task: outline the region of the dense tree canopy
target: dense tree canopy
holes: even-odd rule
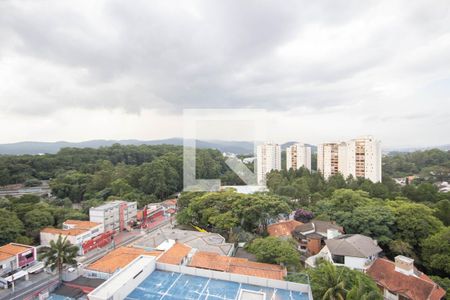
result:
[[[291,239],[286,240],[284,239],[273,237],[268,237],[264,238],[258,238],[254,240],[247,246],[247,250],[255,255],[258,261],[268,263],[277,264],[281,264],[285,265],[288,269],[294,271],[299,269],[300,265],[300,255],[295,246],[295,242]]]
[[[423,257],[425,262],[425,266],[431,271],[435,271],[444,276],[445,277],[450,277],[450,227],[446,227],[439,232],[431,236],[424,240],[422,244],[423,250]]]
[[[399,200],[395,201],[388,201],[386,206],[393,211],[395,218],[395,225],[396,231],[395,233],[396,239],[402,240],[408,243],[415,248],[419,249],[420,243],[426,238],[434,233],[438,232],[443,226],[442,222],[435,217],[432,209],[422,204],[408,202]]]
[[[24,227],[22,222],[18,218],[16,214],[3,208],[0,208],[0,245],[6,244],[15,240],[24,232]]]
[[[290,208],[287,202],[278,196],[262,194],[247,195],[228,190],[228,191],[205,193],[183,193],[180,199],[181,209],[177,215],[178,222],[182,224],[194,224],[201,227],[214,229],[223,232],[229,232],[234,227],[239,226],[248,231],[253,232],[258,231],[263,232],[270,220],[275,218],[280,214],[286,214],[290,212]],[[186,198],[189,199],[187,204]]]
[[[433,181],[446,181],[450,180],[450,151],[443,151],[436,149],[431,149],[431,150],[411,152],[412,153],[395,153],[383,158],[383,173],[393,177],[402,177],[417,174],[421,174],[421,176]]]
[[[111,196],[124,196],[128,193],[147,195],[154,195],[157,199],[162,199],[182,190],[183,167],[182,156],[183,150],[182,146],[162,145],[146,145],[136,146],[132,145],[124,146],[116,144],[110,147],[102,147],[98,149],[92,149],[64,148],[56,154],[11,156],[0,156],[0,185],[29,182],[37,184],[36,179],[43,180],[51,179],[50,183],[53,195],[61,199],[68,198],[75,203],[95,198],[105,200]],[[210,179],[220,178],[226,184],[243,182],[227,166],[221,152],[217,150],[207,149],[196,149],[196,168],[197,178]]]
[[[11,197],[5,198],[0,198],[0,245],[11,242],[22,242],[28,244],[39,242],[39,232],[42,228],[50,226],[60,227],[63,222],[68,219],[73,219],[84,220],[88,219],[87,214],[75,209],[66,206],[67,201],[61,201],[46,199],[31,195],[26,195],[16,198]]]

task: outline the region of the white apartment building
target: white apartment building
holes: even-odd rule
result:
[[[42,246],[49,246],[51,241],[56,241],[60,235],[61,236],[71,242],[71,244],[76,245],[79,249],[78,254],[81,255],[85,254],[88,250],[87,247],[83,247],[84,243],[104,233],[104,226],[99,222],[84,221],[74,220],[66,220],[62,225],[62,229],[48,227],[44,228],[40,231],[40,241]]]
[[[311,147],[304,145],[306,144],[297,143],[290,146],[286,148],[286,164],[287,170],[293,169],[296,170],[302,168],[300,167],[304,167],[311,171]]]
[[[325,178],[340,173],[346,178],[350,175],[356,178],[361,177],[371,180],[373,182],[381,182],[381,150],[380,141],[375,140],[372,136],[366,136],[345,142],[333,143],[327,143],[318,145],[317,165],[317,170],[321,172]]]
[[[382,158],[380,141],[376,140],[371,136],[350,140],[347,144],[347,176],[351,174],[354,177],[363,177],[372,181],[373,182],[381,182],[382,176],[381,170]]]
[[[266,185],[266,174],[273,170],[281,170],[281,149],[280,145],[271,143],[265,143],[257,146],[257,181],[258,185]]]
[[[137,202],[130,202],[119,200],[116,201],[113,201],[97,207],[90,208],[89,214],[91,222],[95,222],[103,224],[105,231],[115,230],[116,231],[121,231],[129,228],[129,223],[137,219]]]

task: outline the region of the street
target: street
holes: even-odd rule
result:
[[[27,281],[23,280],[19,280],[16,284],[14,294],[11,288],[6,290],[0,289],[0,300],[16,300],[23,299],[33,293],[45,288],[49,284],[58,279],[57,275],[42,272],[38,274],[30,274],[30,280]],[[139,229],[128,232],[122,232],[115,237],[115,244],[114,248],[130,244],[135,241],[144,236]],[[84,266],[93,262],[105,255],[113,249],[113,245],[107,245],[109,246],[99,249],[95,249],[84,256],[82,260],[79,259],[79,262],[82,262]],[[160,228],[170,225],[170,220],[168,219],[154,224],[151,228],[148,228],[143,232],[148,233]]]

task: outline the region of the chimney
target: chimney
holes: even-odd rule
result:
[[[414,260],[411,258],[406,257],[401,255],[399,255],[395,257],[395,271],[408,275],[414,275]]]

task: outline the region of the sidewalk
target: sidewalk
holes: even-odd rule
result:
[[[0,300],[7,300],[24,299],[24,297],[36,290],[48,284],[52,281],[57,279],[59,276],[51,274],[44,272],[37,274],[29,274],[29,281],[23,280],[17,281],[15,284],[15,290],[13,294],[12,288],[6,289],[0,289]]]

